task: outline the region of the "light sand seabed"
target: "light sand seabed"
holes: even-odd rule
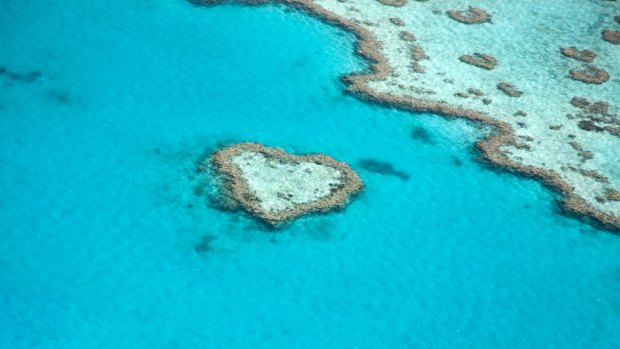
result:
[[[620,99],[620,65],[616,62],[620,54],[620,47],[602,39],[603,29],[618,30],[620,26],[614,19],[620,10],[617,3],[605,1],[558,1],[553,3],[529,1],[499,2],[487,0],[478,0],[473,3],[462,0],[440,1],[407,1],[399,7],[386,5],[379,1],[355,0],[281,0],[277,2],[293,5],[356,34],[358,41],[357,52],[372,62],[371,73],[347,76],[348,90],[365,99],[408,110],[435,112],[442,115],[463,117],[492,126],[495,132],[477,144],[482,156],[493,164],[508,170],[540,179],[563,195],[562,207],[577,216],[593,218],[595,222],[613,231],[620,231],[620,203],[616,195],[620,187],[620,123],[617,116]],[[560,49],[573,46],[594,51],[598,55],[590,65],[602,69],[610,75],[609,80],[601,84],[589,84],[569,78],[569,70],[589,68],[581,61],[563,55]],[[467,12],[469,6],[484,9],[490,16],[490,22],[475,24],[460,23],[446,14],[451,10]],[[591,102],[602,101],[609,103],[609,111],[601,114],[586,113],[569,102],[574,97],[582,97]],[[476,53],[487,54],[497,59],[494,69],[484,69],[462,62],[459,57]],[[211,0],[190,0],[195,3],[212,4],[225,1]],[[421,50],[429,57],[422,60],[415,53]],[[517,93],[506,93],[506,85]],[[244,1],[248,3],[262,3],[267,1]]]

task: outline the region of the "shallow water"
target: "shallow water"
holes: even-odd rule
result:
[[[367,105],[343,94],[339,75],[365,67],[352,53],[353,37],[309,17],[274,6],[195,8],[184,2],[163,0],[92,3],[70,1],[6,1],[0,4],[0,65],[14,74],[42,73],[33,81],[0,75],[0,192],[0,227],[0,348],[193,348],[280,348],[511,347],[612,348],[620,346],[620,239],[555,213],[554,195],[532,181],[494,172],[474,162],[473,143],[482,133],[467,122],[404,113]],[[345,211],[300,219],[282,232],[269,232],[248,218],[211,209],[205,201],[203,180],[195,171],[197,162],[220,143],[256,141],[297,153],[324,152],[353,165],[365,182],[366,189]],[[365,170],[357,165],[362,158],[386,162],[409,176],[408,180]],[[411,137],[418,129],[424,129],[427,137]]]

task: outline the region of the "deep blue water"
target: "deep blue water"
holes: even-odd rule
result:
[[[0,78],[0,348],[332,348],[618,348],[620,344],[620,238],[557,214],[553,195],[536,182],[489,170],[474,161],[473,143],[483,133],[464,121],[401,112],[368,105],[342,93],[341,75],[365,68],[353,54],[353,37],[305,15],[276,6],[195,8],[180,0],[80,1],[6,1],[0,2],[0,65],[6,69]],[[328,215],[303,218],[281,232],[268,232],[249,218],[211,209],[201,192],[209,190],[195,170],[197,163],[221,142],[256,141],[297,153],[323,152],[352,164],[366,182],[366,189],[346,210]],[[385,161],[410,175],[410,180],[368,172],[355,165],[362,157]],[[205,235],[212,242],[201,252],[195,249]],[[410,137],[420,127],[430,138]]]

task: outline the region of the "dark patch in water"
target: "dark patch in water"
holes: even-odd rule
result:
[[[69,94],[68,92],[63,90],[52,89],[48,91],[49,95],[58,102],[63,104],[67,104],[70,103],[70,99]]]
[[[420,141],[427,144],[434,144],[434,142],[427,130],[421,127],[417,127],[412,130],[411,134],[411,138],[415,140]]]
[[[214,236],[210,235],[204,235],[199,242],[195,247],[194,249],[198,254],[207,253],[213,251],[214,247],[213,249],[212,243],[219,239],[218,238]]]
[[[307,59],[303,58],[300,58],[292,62],[291,66],[293,69],[293,70],[305,67],[306,66],[310,63]]]
[[[0,75],[5,75],[12,81],[25,82],[30,83],[35,81],[43,74],[39,71],[34,71],[27,73],[22,74],[10,71],[4,67],[0,67]]]
[[[199,197],[203,195],[205,192],[205,186],[203,185],[196,185],[193,189],[193,193],[194,195]]]
[[[458,157],[453,157],[453,164],[458,167],[462,167],[463,165],[462,159],[461,161]]]
[[[325,241],[329,240],[333,238],[333,232],[335,229],[334,224],[329,221],[325,220],[319,220],[312,225],[310,231],[310,237],[316,240],[320,240]]]
[[[373,159],[360,159],[357,164],[362,168],[370,172],[386,175],[390,175],[398,177],[406,182],[409,179],[410,175],[402,171],[395,169],[391,163],[381,161]]]

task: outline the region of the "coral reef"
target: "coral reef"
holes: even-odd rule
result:
[[[474,88],[468,88],[467,91],[470,94],[472,94],[476,96],[483,96],[484,94],[481,90]]]
[[[349,201],[349,197],[362,189],[363,183],[356,173],[346,164],[323,154],[303,155],[291,155],[278,148],[270,148],[260,144],[247,142],[225,147],[213,153],[209,159],[215,171],[223,177],[223,184],[219,194],[223,199],[235,201],[251,215],[269,225],[276,227],[289,220],[311,212],[323,212],[342,207]]]
[[[480,8],[474,7],[469,7],[466,11],[462,11],[451,9],[446,12],[449,17],[459,22],[466,24],[477,24],[489,22],[491,21],[491,16],[484,10]]]
[[[511,97],[520,97],[523,93],[515,88],[511,83],[505,82],[500,82],[497,86],[497,88],[503,92],[505,94]]]
[[[429,56],[427,55],[422,47],[417,45],[413,45],[411,48],[411,52],[412,58],[414,61],[418,61],[425,60],[429,59]]]
[[[585,131],[601,132],[606,131],[610,134],[616,136],[620,136],[620,118],[615,114],[609,112],[609,103],[605,101],[599,101],[591,102],[584,98],[580,97],[573,97],[571,100],[571,104],[578,109],[574,115],[570,115],[570,118],[574,118],[581,119],[578,124],[579,128]]]
[[[403,20],[399,18],[390,18],[389,21],[393,24],[397,26],[404,26],[405,24]]]
[[[608,81],[610,76],[606,71],[602,69],[592,65],[588,65],[582,68],[570,69],[569,74],[570,78],[579,81],[590,84],[600,84],[604,83]]]
[[[570,58],[589,63],[593,61],[597,56],[595,52],[591,50],[578,50],[575,46],[567,47],[559,49],[563,55]]]
[[[407,0],[375,0],[377,1],[384,5],[396,7],[401,7],[407,4]]]
[[[602,31],[602,38],[606,41],[610,43],[618,45],[619,43],[620,45],[620,31],[616,30],[617,31],[606,29]]]
[[[411,33],[407,31],[401,31],[399,34],[399,38],[404,41],[415,41],[416,39],[416,37]]]
[[[585,149],[584,148],[581,144],[575,141],[570,141],[569,144],[578,154],[581,159],[582,162],[593,159],[593,154],[592,152]]]
[[[475,53],[471,55],[466,54],[459,57],[459,60],[465,63],[481,68],[489,70],[494,69],[496,66],[497,62],[496,58],[487,54]]]
[[[527,112],[520,110],[519,110],[513,115],[517,116],[521,116],[523,117],[527,116]]]
[[[411,48],[411,56],[413,61],[410,66],[411,70],[418,73],[423,74],[426,72],[425,68],[419,64],[420,61],[429,59],[428,55],[427,55],[422,47],[417,45],[413,45]]]
[[[367,101],[407,111],[429,112],[450,117],[460,117],[488,127],[490,132],[475,144],[481,160],[504,170],[539,180],[560,194],[560,206],[564,211],[600,227],[620,232],[620,216],[617,205],[600,205],[594,196],[601,194],[600,188],[592,188],[592,182],[582,178],[566,167],[569,158],[561,154],[574,154],[565,150],[571,149],[565,138],[574,139],[584,131],[570,129],[549,133],[550,126],[559,125],[558,115],[551,112],[553,108],[559,108],[561,96],[556,92],[566,90],[565,85],[538,91],[528,88],[527,98],[517,99],[500,98],[499,93],[507,93],[502,89],[498,91],[488,91],[488,97],[479,99],[480,107],[476,109],[474,99],[460,99],[453,96],[456,91],[467,89],[468,85],[487,86],[476,76],[471,76],[476,80],[464,81],[436,70],[439,65],[428,64],[429,73],[422,77],[403,69],[399,62],[406,62],[410,57],[409,51],[402,50],[403,43],[387,22],[383,23],[383,14],[390,10],[392,16],[397,12],[415,32],[421,18],[438,12],[436,8],[427,8],[415,5],[411,1],[401,10],[388,9],[380,13],[360,3],[348,1],[344,4],[338,1],[318,0],[273,0],[300,9],[356,35],[356,52],[370,63],[368,71],[359,72],[343,77],[347,92]],[[526,127],[524,123],[515,121],[508,110],[519,109],[519,104],[528,103],[532,98],[549,98],[548,108],[542,109],[532,105],[531,113],[532,126],[517,132],[536,135],[536,142],[542,144],[533,148],[531,154],[513,152],[516,127]],[[606,125],[594,141],[599,140],[605,134],[620,133],[620,127]],[[533,64],[532,73],[553,69],[545,60],[538,64]],[[441,47],[426,38],[417,38],[431,52]],[[437,18],[437,31],[448,33],[446,24]],[[477,34],[488,40],[494,33],[482,30]],[[601,167],[594,161],[590,166],[609,174],[609,169]],[[594,135],[579,140],[587,146]],[[438,80],[446,86],[446,90],[438,90]],[[495,25],[504,26],[511,21],[500,21]],[[485,13],[483,22],[490,22],[490,16]],[[462,18],[468,25],[477,21]],[[463,11],[460,15],[467,18],[471,13]],[[599,45],[593,44],[592,48],[600,52]],[[255,1],[235,0],[246,3],[255,3]],[[535,18],[539,25],[545,19]],[[376,25],[364,24],[369,19]],[[433,96],[421,91],[434,91]],[[609,160],[601,157],[596,153],[596,159]],[[438,57],[437,61],[442,62],[444,57]],[[474,40],[472,36],[462,40]],[[520,85],[521,80],[512,80]]]

